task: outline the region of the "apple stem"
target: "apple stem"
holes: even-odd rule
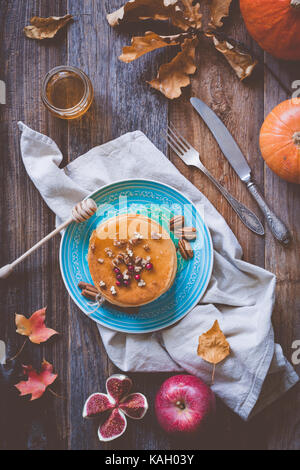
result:
[[[177,407],[183,410],[184,408],[185,410],[185,406],[181,401],[177,401],[176,404]]]
[[[213,369],[212,378],[211,385],[215,384],[214,383],[215,374],[216,364],[214,364]]]
[[[297,8],[299,9],[300,7],[300,0],[291,0],[291,3],[290,3],[292,7]]]
[[[294,133],[293,138],[294,144],[298,146],[299,148],[300,146],[300,131]]]

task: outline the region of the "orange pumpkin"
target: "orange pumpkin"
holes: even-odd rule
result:
[[[251,35],[263,49],[278,58],[288,60],[300,60],[300,0],[240,0],[240,7],[247,29]]]
[[[262,156],[272,171],[282,178],[290,182],[300,184],[300,98],[295,98],[284,102],[275,107],[271,113],[267,117],[261,129],[260,136],[260,145]]]

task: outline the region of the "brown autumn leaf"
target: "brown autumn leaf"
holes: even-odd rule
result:
[[[180,44],[182,49],[170,63],[162,65],[158,72],[157,78],[149,82],[151,86],[164,94],[168,98],[173,99],[181,96],[181,88],[190,84],[190,76],[196,72],[195,57],[195,49],[199,42],[200,36],[198,31],[202,26],[202,15],[200,11],[200,0],[163,0],[129,0],[120,9],[106,16],[111,27],[125,23],[148,19],[159,20],[168,20],[175,26],[185,31],[179,35],[169,36],[160,36],[152,32],[148,32],[143,36],[132,38],[131,45],[123,48],[123,52],[119,59],[127,63],[132,61],[153,50],[172,45]],[[250,55],[235,44],[222,39],[217,39],[215,29],[223,25],[222,19],[229,15],[229,11],[232,0],[211,0],[211,22],[208,29],[201,33],[213,39],[216,50],[223,54],[240,79],[242,80],[251,74],[257,62]]]
[[[212,36],[215,47],[218,51],[223,54],[226,59],[236,73],[240,80],[243,80],[249,76],[250,76],[258,62],[250,54],[243,50],[236,44],[232,43],[227,40],[219,40],[216,36]]]
[[[124,23],[150,19],[157,20],[171,20],[174,26],[176,26],[185,31],[191,28],[201,29],[201,23],[202,15],[199,11],[200,5],[198,1],[195,6],[193,4],[193,0],[131,0],[124,5],[124,6],[112,13],[107,15],[107,19],[110,25],[114,27]]]
[[[221,330],[218,321],[216,320],[212,328],[208,331],[199,337],[199,341],[197,353],[203,359],[208,362],[215,365],[219,363],[225,359],[230,353],[230,347],[227,341],[225,336]]]
[[[25,35],[29,38],[34,39],[43,40],[41,39],[53,38],[59,30],[65,26],[73,17],[72,15],[68,14],[62,17],[50,17],[46,18],[38,17],[33,17],[30,21],[31,25],[25,27],[24,30]]]
[[[122,62],[128,63],[133,61],[137,59],[143,55],[154,50],[165,47],[170,46],[178,45],[180,43],[180,39],[181,35],[167,36],[162,36],[150,31],[145,33],[145,36],[141,37],[133,37],[130,46],[123,47],[123,51],[121,56],[119,58]]]
[[[177,6],[177,10],[175,6],[175,11],[174,15],[170,18],[173,24],[183,30],[186,31],[191,28],[198,29],[202,28],[202,14],[200,11],[200,5],[199,1],[193,6],[194,0],[181,0],[181,4]],[[179,11],[178,8],[182,8]],[[180,7],[183,6],[183,8]]]
[[[187,38],[181,46],[181,50],[171,62],[163,65],[159,69],[157,78],[149,82],[150,85],[164,94],[167,98],[172,99],[178,98],[182,94],[181,88],[190,85],[190,75],[194,74],[196,70],[195,59],[195,50],[198,43],[198,38]]]
[[[172,0],[168,1],[162,0],[130,0],[119,9],[107,15],[107,19],[110,25],[110,26],[114,27],[127,22],[134,22],[140,20],[154,19],[155,20],[166,20],[170,18],[171,10],[178,0]]]
[[[222,19],[228,16],[229,16],[229,11],[232,0],[211,0],[210,8],[211,12],[211,21],[210,26],[213,28],[222,27],[223,25]]]

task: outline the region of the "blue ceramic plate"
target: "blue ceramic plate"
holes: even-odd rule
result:
[[[62,238],[60,253],[60,263],[62,275],[68,292],[80,309],[98,323],[114,330],[130,333],[144,333],[156,331],[168,327],[183,318],[199,301],[204,294],[211,276],[213,263],[213,252],[212,243],[209,231],[198,211],[188,199],[171,187],[154,181],[137,179],[117,182],[101,188],[89,196],[96,201],[98,208],[97,213],[85,223],[80,224],[72,223],[66,230]],[[178,269],[175,281],[171,289],[154,302],[144,306],[133,312],[124,312],[109,304],[105,304],[94,312],[95,307],[81,295],[81,291],[77,286],[80,281],[92,283],[87,260],[87,256],[90,236],[99,223],[121,213],[143,214],[158,222],[168,231],[169,221],[173,215],[185,215],[186,225],[197,227],[197,240],[192,243],[195,254],[193,260],[185,261],[178,252]],[[172,235],[173,240],[177,245],[177,241]]]

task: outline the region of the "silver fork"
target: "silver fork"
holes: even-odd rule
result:
[[[213,176],[201,162],[199,154],[176,129],[172,122],[168,128],[167,133],[163,135],[168,144],[177,155],[183,160],[186,165],[195,167],[202,171],[214,184],[227,200],[244,224],[255,233],[259,235],[264,235],[265,233],[263,225],[255,214],[249,209],[233,197]]]

